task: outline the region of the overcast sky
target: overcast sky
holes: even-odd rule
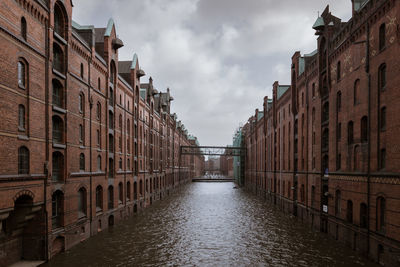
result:
[[[201,145],[226,145],[232,143],[232,135],[240,123],[245,123],[258,107],[261,111],[264,95],[272,96],[271,90],[274,80],[287,85],[290,81],[290,68],[291,58],[295,51],[301,51],[302,54],[314,51],[316,47],[316,37],[312,28],[318,14],[329,4],[331,12],[346,22],[351,16],[351,0],[187,0],[74,0],[73,19],[80,24],[106,28],[108,19],[112,17],[115,21],[117,34],[123,41],[125,46],[119,50],[120,60],[131,60],[134,53],[138,53],[140,66],[148,74],[140,80],[145,84],[152,75],[156,89],[164,91],[169,87],[175,99],[172,103],[172,112],[176,112],[191,134],[197,136]]]

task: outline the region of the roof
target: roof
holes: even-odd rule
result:
[[[135,69],[137,64],[138,58],[137,54],[135,53],[133,56],[131,67],[131,69]]]
[[[112,29],[114,25],[114,22],[112,18],[110,18],[108,22],[107,27],[105,31],[104,36],[110,36],[111,34]]]
[[[121,73],[130,73],[131,61],[118,61],[118,72]]]
[[[299,62],[299,67],[298,76],[300,76],[303,72],[304,74],[305,68],[305,62],[304,57],[299,57],[299,61],[298,64]]]
[[[257,121],[259,121],[263,118],[264,114],[263,112],[258,112]]]
[[[291,86],[285,85],[279,85],[277,91],[277,99],[280,99],[286,92],[290,87]]]
[[[105,28],[95,28],[95,42],[98,43],[103,43],[104,41],[104,34],[106,30]]]
[[[140,91],[140,97],[144,100],[146,96],[146,89],[141,88]]]
[[[368,0],[354,0],[354,10],[358,12],[359,11],[370,1]]]

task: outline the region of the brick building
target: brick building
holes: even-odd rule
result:
[[[192,144],[185,126],[170,111],[172,97],[168,88],[165,93],[155,90],[151,77],[146,85],[140,82],[145,73],[140,68],[138,57],[134,54],[131,61],[118,61],[118,51],[124,44],[116,35],[116,26],[111,18],[105,28],[79,25],[71,20],[73,6],[71,1],[39,0],[5,0],[0,3],[0,110],[2,117],[0,121],[0,226],[0,265],[4,266],[22,259],[48,259],[59,252],[67,249],[169,194],[173,189],[199,174],[203,159],[196,156],[179,156],[179,146]]]
[[[349,22],[344,22],[330,13],[328,6],[312,27],[316,30],[318,49],[310,54],[293,53],[291,64],[291,85],[284,85],[274,82],[272,99],[264,98],[263,111],[257,110],[242,129],[247,150],[245,186],[272,201],[283,210],[296,216],[316,229],[324,232],[355,250],[386,266],[399,266],[400,259],[400,154],[397,130],[400,125],[398,100],[400,101],[399,85],[400,28],[399,24],[400,2],[392,0],[353,0],[353,14]]]

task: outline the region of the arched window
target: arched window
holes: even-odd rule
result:
[[[119,136],[119,149],[122,153],[122,136]]]
[[[115,65],[114,61],[112,61],[110,67],[110,83],[113,84],[115,83],[115,77],[116,79],[115,74],[116,74]]]
[[[63,127],[63,123],[62,119],[58,116],[53,116],[52,120],[53,124],[52,130],[53,138],[53,142],[58,143],[63,143],[63,132],[64,128]]]
[[[357,79],[354,84],[354,105],[359,104],[360,102],[360,81],[361,80]]]
[[[141,179],[139,183],[139,187],[140,193],[139,191],[141,197],[143,194],[143,182]]]
[[[97,120],[101,120],[101,106],[100,102],[97,103],[97,107],[96,114]]]
[[[122,204],[123,202],[123,186],[122,182],[120,182],[118,187],[119,199],[119,204]]]
[[[361,142],[368,142],[368,118],[367,116],[363,116],[361,120]]]
[[[341,101],[342,103],[341,98],[342,95],[340,90],[338,93],[337,91],[337,112],[340,112],[341,110]]]
[[[64,73],[64,57],[62,49],[55,43],[53,45],[53,68],[57,71],[61,73]]]
[[[81,93],[79,95],[79,101],[78,99],[79,103],[78,101],[79,107],[79,111],[80,113],[84,113],[84,95],[85,94]]]
[[[110,88],[109,102],[109,106],[110,104],[112,106],[114,103],[113,98],[114,100],[114,95],[113,90],[114,89]]]
[[[65,35],[66,23],[64,13],[62,9],[59,5],[60,4],[56,4],[54,7],[54,31],[60,36],[65,39]]]
[[[353,130],[353,123],[351,120],[348,124],[348,142],[349,146],[351,143],[352,145],[354,141]]]
[[[114,128],[114,117],[112,111],[109,111],[109,128],[112,129]]]
[[[341,76],[341,63],[339,60],[337,63],[337,74],[336,72],[337,76],[336,78],[338,82],[339,80],[340,82]]]
[[[63,209],[64,202],[63,204],[64,197],[63,193],[59,190],[58,190],[52,194],[52,224],[53,230],[62,226],[62,222],[63,218],[62,219],[64,207]]]
[[[384,91],[386,88],[386,64],[381,64],[378,70],[378,87],[380,91]]]
[[[386,129],[386,107],[382,107],[380,113],[380,129],[381,131],[385,131]]]
[[[352,223],[353,221],[353,202],[350,200],[348,200],[347,203],[347,212],[346,210],[347,214],[346,217],[348,222]]]
[[[380,51],[384,49],[386,44],[386,27],[384,22],[383,25],[382,23],[379,29],[379,49]]]
[[[130,134],[130,121],[128,118],[127,123],[127,133],[129,137]]]
[[[315,83],[313,83],[312,86],[312,96],[314,99],[315,95]]]
[[[134,198],[136,201],[138,197],[137,185],[137,182],[135,180],[133,188]]]
[[[322,139],[322,149],[323,151],[327,151],[329,148],[329,129],[327,128],[325,128],[323,132]]]
[[[25,106],[23,105],[19,105],[18,112],[18,130],[21,131],[25,131],[25,120],[26,116],[25,111]]]
[[[376,230],[378,231],[382,231],[382,233],[385,229],[386,220],[385,219],[386,205],[386,201],[384,197],[381,196],[377,198],[376,207]]]
[[[329,102],[326,102],[323,106],[322,122],[323,123],[328,122],[329,120]]]
[[[122,158],[119,158],[119,168],[121,171],[122,168],[122,164],[123,166],[122,162]]]
[[[25,88],[26,86],[26,72],[27,74],[26,68],[26,64],[24,62],[20,61],[18,61],[18,83],[19,87]]]
[[[30,159],[29,154],[29,149],[24,146],[23,146],[18,149],[18,173],[21,174],[28,174],[29,172],[29,163]]]
[[[85,155],[82,153],[81,152],[79,159],[79,168],[82,172],[83,171],[85,170]]]
[[[53,152],[52,157],[52,179],[57,182],[62,181],[64,176],[64,159],[63,155],[59,152]]]
[[[84,136],[83,127],[81,123],[79,126],[79,142],[82,143],[83,143]]]
[[[336,217],[340,217],[341,209],[341,192],[340,190],[336,190],[335,195],[335,215]]]
[[[52,98],[53,105],[57,106],[62,108],[63,106],[63,88],[61,84],[58,80],[54,79],[53,78],[52,85],[53,89]]]
[[[114,138],[112,134],[109,134],[109,149],[110,153],[113,153],[114,151]]]
[[[96,187],[96,211],[101,211],[103,208],[103,190],[101,186],[100,185]]]
[[[109,178],[115,177],[114,176],[114,162],[112,158],[109,158]]]
[[[120,113],[119,118],[119,127],[121,131],[122,129],[122,116]]]
[[[126,188],[126,196],[128,202],[131,198],[131,184],[128,180]]]
[[[128,157],[127,162],[127,170],[130,170],[130,160]]]
[[[367,218],[368,211],[367,206],[365,203],[361,203],[360,206],[360,227],[365,228],[367,227],[367,222],[368,224],[367,220],[368,216]]]
[[[78,216],[79,218],[86,217],[87,213],[87,209],[86,200],[87,197],[86,190],[84,187],[81,187],[78,192]]]
[[[360,146],[358,145],[357,144],[354,148],[354,171],[360,171],[361,169],[361,164],[362,164],[360,156]]]
[[[109,210],[114,208],[114,195],[113,186],[110,185],[108,188],[108,208]]]
[[[26,42],[27,38],[27,23],[25,18],[23,16],[21,19],[21,35],[22,37]]]
[[[84,66],[82,62],[80,65],[80,76],[83,80],[84,76]]]
[[[97,170],[100,171],[101,171],[101,157],[102,156],[98,155],[97,160]]]

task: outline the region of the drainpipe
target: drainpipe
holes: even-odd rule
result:
[[[93,203],[92,198],[93,194],[92,181],[93,172],[92,159],[92,115],[93,101],[91,97],[91,68],[92,56],[88,61],[88,95],[90,108],[89,111],[89,135],[90,133],[89,143],[90,155],[89,153],[90,165],[89,163],[90,169],[90,177],[89,175],[90,181],[90,187],[89,191],[90,201],[90,222],[89,220],[90,228],[90,236],[92,236],[92,227],[93,213],[92,215],[93,207]]]

